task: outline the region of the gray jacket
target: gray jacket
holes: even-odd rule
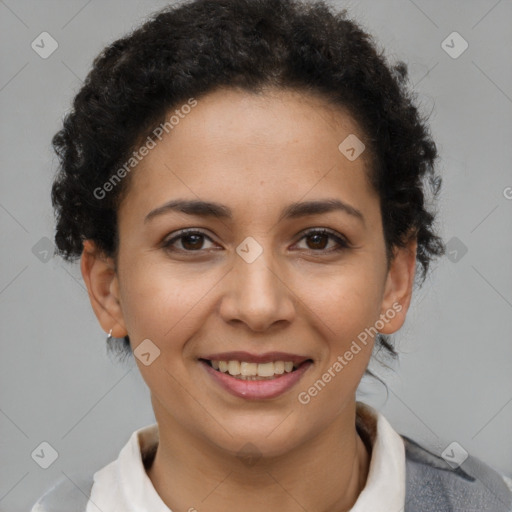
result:
[[[459,468],[453,469],[442,459],[402,434],[405,446],[406,460],[406,483],[405,512],[512,512],[512,492],[505,483],[500,474],[477,458],[470,455]],[[76,475],[70,479],[64,477],[34,505],[32,512],[85,512],[93,481],[92,475],[83,476]],[[398,512],[396,511],[371,511],[375,512]]]

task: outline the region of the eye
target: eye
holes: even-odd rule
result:
[[[310,240],[308,249],[315,252],[322,251],[330,252],[339,251],[349,248],[349,242],[341,236],[334,232],[325,228],[320,229],[313,229],[306,232],[300,240],[307,239],[305,240]],[[326,248],[329,242],[329,238],[333,240],[337,243],[329,249]]]
[[[175,250],[189,252],[197,252],[203,249],[205,249],[204,244],[205,239],[211,240],[205,233],[195,230],[186,230],[179,232],[176,236],[164,241],[162,245],[166,250],[173,251]],[[180,243],[182,247],[175,247],[176,242]]]
[[[333,231],[323,228],[321,229],[312,229],[303,234],[300,240],[307,240],[308,247],[305,249],[315,252],[323,251],[328,252],[340,251],[350,247],[348,241],[340,235]],[[166,240],[162,244],[162,248],[169,251],[198,252],[209,248],[204,246],[205,240],[212,242],[211,238],[201,231],[191,229],[189,230],[183,230],[171,238]],[[330,239],[335,242],[334,247],[327,248]],[[175,246],[178,242],[182,247]]]

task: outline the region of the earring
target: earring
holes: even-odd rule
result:
[[[109,342],[112,338],[112,330],[111,328],[108,334],[107,339],[106,341]]]

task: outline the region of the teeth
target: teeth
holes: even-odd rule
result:
[[[258,374],[258,364],[256,363],[241,362],[240,365],[240,371],[241,375],[246,376],[254,376]],[[229,374],[234,375],[230,371]],[[229,371],[229,367],[228,370]]]
[[[228,370],[229,374],[235,376],[235,375],[239,375],[241,372],[241,364],[237,361],[229,361],[228,366]]]
[[[278,361],[274,363],[274,373],[277,374],[283,374],[285,370],[285,365],[283,361]]]
[[[213,368],[224,373],[228,373],[233,376],[237,376],[245,380],[255,380],[250,377],[272,377],[275,375],[280,375],[292,372],[294,368],[294,363],[290,361],[281,361],[262,363],[258,363],[230,360],[232,361],[220,361],[212,360],[211,363]]]
[[[264,377],[273,376],[274,374],[274,365],[273,361],[268,363],[262,363],[257,365],[257,372],[258,376]]]

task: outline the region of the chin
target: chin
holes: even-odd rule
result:
[[[228,452],[232,455],[242,458],[246,457],[251,458],[270,458],[282,456],[301,444],[303,440],[298,429],[291,425],[285,425],[287,420],[283,421],[285,415],[277,421],[273,417],[273,421],[262,421],[260,424],[257,420],[253,420],[250,424],[239,423],[236,428],[231,426],[228,430],[231,436],[222,431],[222,439],[211,439],[217,447]]]

